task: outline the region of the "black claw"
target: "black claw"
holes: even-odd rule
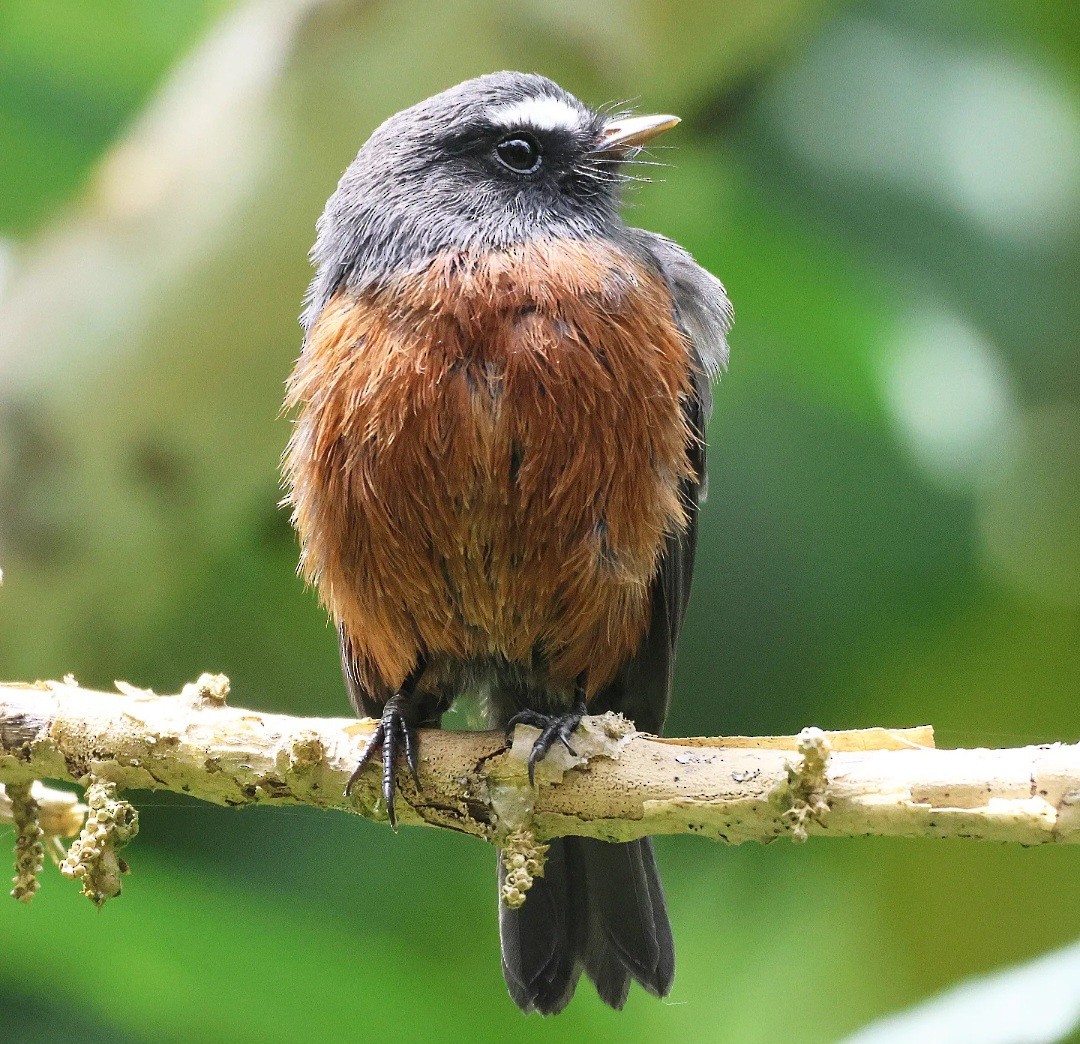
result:
[[[387,816],[392,829],[396,832],[397,828],[396,815],[394,805],[394,791],[395,787],[394,770],[394,765],[399,727],[398,719],[393,715],[385,732],[382,745],[382,791],[386,807]]]
[[[420,788],[420,782],[418,768],[418,743],[415,730],[403,725],[402,731],[404,742],[406,762],[417,787]]]
[[[381,721],[369,739],[362,752],[357,764],[346,785],[344,792],[345,797],[350,797],[352,790],[377,747],[382,744],[385,733],[385,724]]]
[[[528,776],[530,784],[535,786],[535,770],[536,764],[547,752],[550,746],[544,747],[543,744],[545,734],[543,731],[535,742],[531,751],[528,763]]]
[[[540,729],[540,734],[534,742],[529,758],[528,767],[528,775],[531,784],[535,785],[535,767],[547,754],[554,743],[558,741],[564,745],[571,755],[576,757],[577,753],[570,743],[570,738],[587,711],[583,699],[578,699],[570,713],[557,716],[547,715],[531,710],[524,710],[517,713],[507,723],[507,743],[511,742],[515,725],[526,724]]]
[[[403,747],[407,764],[415,781],[419,787],[418,760],[418,738],[416,734],[416,724],[403,700],[395,697],[387,701],[379,724],[368,741],[345,788],[345,797],[350,796],[353,787],[377,748],[382,747],[382,792],[390,825],[396,832],[397,824],[395,805],[395,777],[394,770],[397,753]]]
[[[529,709],[525,709],[514,714],[507,722],[505,728],[505,736],[508,744],[512,743],[515,727],[520,724],[528,725],[543,730],[551,722],[551,717]]]
[[[568,735],[565,734],[564,730],[561,726],[558,733],[558,737],[567,750],[572,756],[576,757],[578,756],[576,750],[571,745],[569,741]],[[576,724],[575,722],[574,728],[576,728]]]

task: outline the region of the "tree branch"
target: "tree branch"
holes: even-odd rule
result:
[[[525,764],[535,731],[521,726],[509,751],[498,733],[424,731],[419,788],[406,772],[399,773],[401,822],[446,827],[501,843],[523,827],[541,841],[571,833],[617,841],[661,833],[693,833],[734,843],[786,835],[964,837],[1031,844],[1080,842],[1080,743],[991,750],[934,750],[931,729],[828,734],[808,729],[798,738],[663,740],[637,733],[623,719],[609,715],[586,719],[574,742],[577,757],[555,748],[539,768],[537,791],[528,785]],[[119,683],[117,694],[82,689],[70,677],[63,682],[0,685],[0,781],[20,786],[37,779],[112,782],[124,789],[165,789],[229,806],[303,804],[385,819],[374,765],[346,800],[342,792],[373,722],[271,715],[226,706],[227,679],[206,675],[177,696],[162,696]]]

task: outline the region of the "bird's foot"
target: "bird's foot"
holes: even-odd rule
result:
[[[528,775],[531,784],[535,784],[535,767],[547,754],[556,741],[561,742],[570,754],[576,757],[577,753],[569,741],[587,711],[584,700],[580,698],[569,712],[561,715],[550,715],[527,709],[514,714],[506,724],[506,737],[508,743],[512,743],[514,728],[520,724],[529,725],[540,729],[540,734],[534,742],[529,758],[528,767]]]
[[[406,761],[415,781],[419,787],[418,762],[417,709],[408,698],[398,695],[388,700],[384,706],[380,722],[365,746],[355,769],[346,785],[345,796],[349,796],[354,785],[377,748],[382,747],[382,791],[390,824],[396,832],[397,824],[394,803],[395,779],[394,771],[397,752],[403,748]]]

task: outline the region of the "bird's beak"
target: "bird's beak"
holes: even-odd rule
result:
[[[645,115],[613,120],[604,126],[599,145],[600,151],[604,151],[642,146],[660,134],[674,127],[681,122],[679,117],[671,115]]]

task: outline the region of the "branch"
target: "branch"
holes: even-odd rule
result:
[[[423,731],[420,786],[401,772],[401,822],[446,827],[496,841],[527,824],[543,840],[571,833],[617,841],[661,833],[694,833],[734,843],[771,840],[781,835],[965,837],[1032,844],[1080,842],[1080,743],[991,750],[935,750],[930,729],[833,733],[805,730],[800,738],[667,740],[640,734],[620,717],[608,715],[586,719],[574,743],[578,757],[555,747],[539,768],[537,791],[528,785],[525,760],[536,731],[519,726],[511,751],[497,732]],[[164,789],[229,806],[302,804],[385,819],[374,764],[346,800],[342,791],[374,723],[369,720],[300,718],[227,707],[227,679],[206,675],[177,696],[161,696],[120,683],[116,694],[86,690],[73,681],[0,685],[0,781],[18,785],[40,778],[84,783],[103,779],[126,789]]]

